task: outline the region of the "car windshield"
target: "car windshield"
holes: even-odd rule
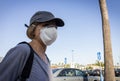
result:
[[[54,73],[58,70],[60,69],[58,68],[54,68],[56,69],[52,69],[53,74]]]

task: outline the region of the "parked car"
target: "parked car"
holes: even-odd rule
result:
[[[83,70],[83,72],[85,72],[87,76],[93,75],[92,74],[92,70]]]
[[[115,75],[116,77],[120,77],[120,69],[116,69],[115,71]]]
[[[94,69],[90,75],[91,76],[100,76],[100,72],[102,72],[102,75],[104,75],[104,71],[99,69],[95,69],[95,71]]]
[[[90,76],[96,78],[97,81],[100,81],[100,76],[101,78],[100,73],[100,69],[97,69],[93,70]],[[120,81],[120,69],[115,69],[115,77],[116,81]],[[102,75],[104,79],[104,70],[102,70]]]
[[[53,71],[53,81],[99,81],[94,78],[95,77],[90,77],[85,74],[82,70],[74,68],[59,68],[61,69],[57,69],[56,72],[54,68]],[[55,72],[54,73],[54,71],[55,71]]]

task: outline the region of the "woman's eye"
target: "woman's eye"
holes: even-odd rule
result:
[[[45,24],[43,25],[44,27],[49,25],[50,24]]]

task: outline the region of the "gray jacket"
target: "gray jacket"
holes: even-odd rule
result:
[[[0,64],[0,81],[19,81],[18,77],[19,77],[26,62],[27,58],[28,58],[30,53],[30,49],[28,45],[26,44],[20,44],[18,45],[13,48],[9,50],[5,57]],[[50,81],[50,66],[49,61],[47,65],[34,51],[34,58],[32,67],[31,71],[30,76],[27,80],[28,81]]]

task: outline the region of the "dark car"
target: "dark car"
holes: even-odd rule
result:
[[[103,75],[103,71],[104,70],[100,71],[100,69],[96,69],[92,71],[91,76],[100,76],[100,73],[101,71]]]
[[[89,76],[98,77],[100,77],[100,74],[101,70],[100,69],[96,69],[94,70],[93,70],[91,75]],[[115,69],[115,77],[116,81],[120,81],[120,69]],[[102,70],[102,73],[104,79],[104,70]],[[101,80],[98,78],[97,81]]]
[[[120,77],[120,69],[116,69],[115,71],[115,75],[116,77]]]

